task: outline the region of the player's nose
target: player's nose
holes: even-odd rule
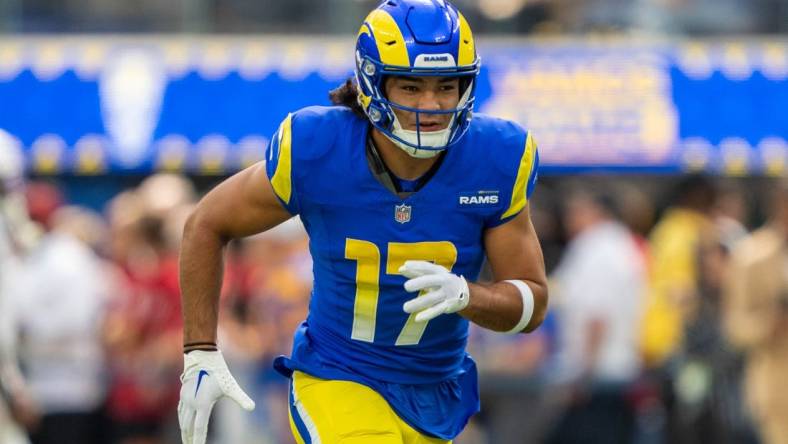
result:
[[[421,95],[419,99],[419,104],[418,108],[428,110],[440,110],[440,103],[436,94],[432,91],[426,89]]]

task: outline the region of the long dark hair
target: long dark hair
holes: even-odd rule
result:
[[[348,107],[356,114],[362,118],[366,118],[366,115],[358,101],[358,89],[354,81],[353,77],[349,77],[343,84],[329,92],[330,101],[335,105]]]

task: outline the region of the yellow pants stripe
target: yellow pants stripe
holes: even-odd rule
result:
[[[301,436],[299,431],[298,430],[293,418],[292,412],[288,411],[290,412],[288,412],[291,431],[295,439],[297,444],[306,444],[304,440]]]
[[[297,394],[297,382],[294,377],[291,382],[291,386],[289,396],[289,408],[288,410],[292,429],[297,441],[300,439],[304,444],[322,444],[322,442],[315,423],[304,406],[300,401]]]

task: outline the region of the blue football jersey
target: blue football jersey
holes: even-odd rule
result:
[[[370,124],[344,107],[310,107],[287,116],[266,151],[267,171],[276,195],[291,214],[299,214],[309,235],[314,268],[314,286],[307,319],[297,331],[291,358],[277,360],[276,367],[286,375],[296,369],[326,379],[353,380],[370,386],[382,394],[402,418],[421,431],[445,439],[452,439],[479,408],[475,365],[465,351],[469,321],[456,314],[443,315],[423,324],[403,311],[403,304],[417,295],[404,291],[405,278],[397,270],[407,259],[432,261],[471,281],[477,280],[484,256],[483,234],[486,229],[502,224],[522,211],[535,185],[538,160],[536,146],[529,134],[513,122],[475,114],[466,135],[446,152],[439,168],[421,189],[402,199],[377,180],[365,154]]]

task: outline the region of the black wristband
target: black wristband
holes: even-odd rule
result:
[[[218,347],[191,347],[193,348],[184,349],[184,354],[187,354],[194,351],[218,351]]]
[[[187,343],[183,345],[184,348],[196,346],[211,346],[216,347],[218,343],[212,342],[193,342],[191,343]]]

